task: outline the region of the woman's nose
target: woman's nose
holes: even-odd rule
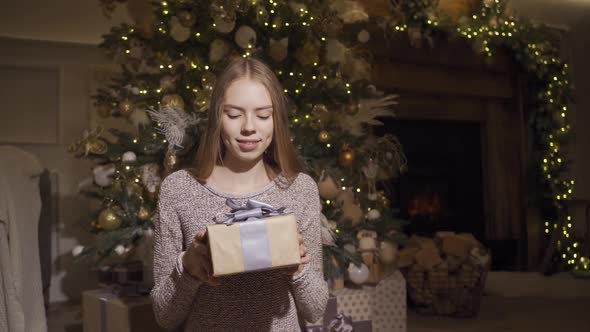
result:
[[[242,125],[242,131],[245,132],[255,132],[254,120],[252,115],[248,114],[249,115],[244,116],[244,121]]]

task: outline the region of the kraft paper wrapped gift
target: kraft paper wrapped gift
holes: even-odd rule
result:
[[[299,243],[299,235],[295,215],[286,212],[284,208],[276,209],[265,203],[249,199],[244,205],[240,205],[231,199],[227,199],[226,204],[232,208],[231,212],[215,220],[219,224],[207,226],[209,246],[212,260],[214,276],[220,276],[294,266],[300,264]]]
[[[85,332],[159,332],[164,331],[156,322],[150,297],[147,295],[143,295],[124,297],[115,295],[109,288],[96,290],[88,291],[83,292],[83,328]]]
[[[305,322],[303,331],[312,332],[352,331],[361,332],[367,331],[380,332],[403,332],[407,331],[406,282],[403,276],[399,271],[395,271],[393,274],[383,279],[375,286],[365,286],[361,289],[343,289],[333,292],[329,300],[323,319],[313,323]]]
[[[339,297],[335,296],[331,296],[328,300],[327,306],[324,315],[323,319],[313,324],[306,324],[304,331],[307,332],[321,332],[344,331],[367,332],[372,332],[372,322],[368,318],[370,311],[368,310],[362,314],[351,314],[351,308],[344,308],[343,304],[339,302]],[[358,293],[362,297],[366,297],[366,304],[363,305],[363,308],[369,308],[369,302],[368,294]]]

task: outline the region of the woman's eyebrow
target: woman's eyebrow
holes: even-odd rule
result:
[[[225,108],[231,108],[236,109],[242,111],[244,111],[244,108],[237,106],[229,104],[225,104],[224,107]],[[256,108],[255,111],[257,111],[271,109],[273,108],[272,105],[266,105],[268,106],[264,106]]]

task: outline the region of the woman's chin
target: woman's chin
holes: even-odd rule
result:
[[[234,159],[237,161],[244,163],[253,163],[259,161],[262,157],[262,153],[261,153],[257,151],[248,151],[246,152],[242,151],[238,151],[234,153]]]

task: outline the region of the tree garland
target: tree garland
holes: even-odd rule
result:
[[[547,239],[553,247],[548,250],[543,262],[545,272],[558,269],[561,262],[577,271],[589,271],[590,259],[579,254],[580,245],[572,236],[571,231],[573,220],[568,211],[567,202],[571,197],[574,189],[574,180],[567,179],[564,174],[571,162],[565,154],[564,146],[570,137],[570,125],[568,121],[568,106],[572,99],[573,86],[570,78],[568,65],[560,58],[557,37],[544,27],[535,25],[525,19],[512,15],[507,7],[507,0],[488,0],[478,1],[458,18],[456,11],[446,11],[437,0],[405,1],[391,0],[393,11],[387,22],[390,29],[399,32],[407,31],[411,40],[418,38],[427,38],[434,33],[443,32],[450,36],[458,36],[470,41],[476,51],[491,58],[498,49],[507,49],[526,74],[528,86],[528,106],[531,110],[529,122],[532,134],[532,149],[529,162],[532,166],[529,170],[536,180],[533,188],[529,188],[530,199],[535,201],[541,212]]]

